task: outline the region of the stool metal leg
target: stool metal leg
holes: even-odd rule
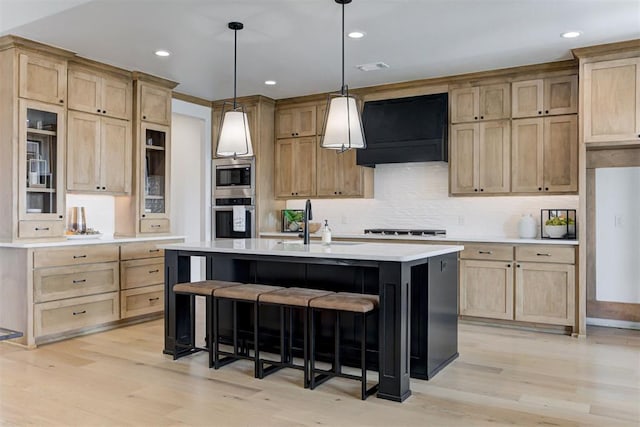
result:
[[[361,343],[361,395],[362,400],[365,400],[367,396],[366,364],[366,322],[367,318],[366,313],[363,313],[362,316]]]
[[[315,312],[314,308],[310,308],[309,312],[310,322],[309,328],[310,342],[310,382],[309,387],[313,390],[315,387]]]
[[[335,312],[336,316],[335,324],[334,345],[334,371],[337,375],[341,373],[340,350],[340,312],[336,310]]]
[[[303,329],[304,330],[303,335],[303,347],[304,345],[303,353],[304,375],[304,388],[309,388],[309,368],[308,345],[309,347],[308,340],[308,320],[309,311],[307,307],[304,307],[303,310],[304,324]]]
[[[260,378],[259,359],[259,305],[257,300],[254,303],[254,362],[254,378]]]
[[[233,346],[234,356],[238,356],[238,346],[237,325],[237,302],[233,299],[232,306],[232,313],[233,321],[232,319],[233,331]]]
[[[206,303],[206,309],[205,330],[205,334],[206,347],[208,352],[209,358],[209,368],[213,366],[211,354],[212,356],[212,344],[213,340],[211,328],[212,326],[212,297],[213,296],[209,295],[205,297]]]

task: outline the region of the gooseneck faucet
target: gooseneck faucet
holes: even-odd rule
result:
[[[313,218],[312,214],[311,201],[307,198],[305,206],[304,219],[303,242],[306,245],[310,243],[309,230],[309,221]]]

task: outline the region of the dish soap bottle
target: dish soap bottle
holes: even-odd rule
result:
[[[328,220],[324,219],[325,223],[321,234],[322,242],[323,245],[329,245],[331,242],[331,231],[328,225]]]

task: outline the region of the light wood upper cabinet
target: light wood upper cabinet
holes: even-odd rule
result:
[[[67,91],[67,64],[66,60],[42,56],[30,53],[19,53],[19,97],[62,106],[66,105]]]
[[[316,137],[307,137],[305,138],[297,138],[281,139],[276,141],[275,164],[276,173],[275,176],[275,194],[277,198],[309,197],[315,195],[316,191]]]
[[[509,192],[510,188],[510,125],[508,121],[494,121],[475,124],[452,125],[451,137],[450,180],[452,194],[499,193]]]
[[[304,106],[281,109],[276,112],[276,134],[277,138],[303,137],[316,135],[316,105]]]
[[[321,148],[318,141],[317,162],[317,195],[323,197],[363,197],[364,174],[363,168],[356,164],[356,150],[349,150],[341,153],[339,150],[334,150]]]
[[[132,153],[131,125],[128,121],[97,116],[92,114],[70,111],[68,118],[67,171],[67,190],[74,191],[119,194],[128,194],[131,190]]]
[[[512,191],[536,193],[541,192],[577,192],[577,155],[578,151],[577,132],[577,115],[567,115],[541,118],[513,120],[512,145]]]
[[[171,121],[171,98],[172,100],[171,90],[153,85],[149,85],[144,82],[139,82],[140,92],[140,118],[144,121],[165,125],[170,125]]]
[[[584,65],[584,111],[584,139],[585,143],[610,142],[640,141],[640,58],[629,58],[625,59],[590,63]]]
[[[493,120],[509,118],[511,111],[510,85],[507,83],[502,84],[486,85],[477,87],[454,89],[451,92],[451,123],[460,123],[477,121],[482,120]]]
[[[577,113],[577,104],[578,98],[577,94],[578,84],[577,76],[572,75],[543,79],[539,79],[515,82],[512,85],[512,117],[515,118]]]
[[[118,78],[81,69],[70,69],[68,79],[69,108],[80,111],[128,120],[131,120],[132,108],[132,85],[131,81],[123,78]]]

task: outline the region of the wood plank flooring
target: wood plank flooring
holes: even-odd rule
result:
[[[578,425],[609,426],[640,426],[640,332],[603,328],[589,328],[587,339],[464,323],[460,324],[460,358],[430,381],[412,380],[413,396],[401,404],[370,397],[367,401],[359,401],[359,383],[336,378],[312,391],[301,388],[302,372],[294,370],[283,370],[262,380],[253,379],[251,362],[240,361],[216,371],[207,367],[207,355],[202,353],[175,361],[162,353],[163,322],[158,320],[47,345],[31,351],[4,343],[0,344],[0,425],[43,425],[88,426],[111,425],[154,426],[174,425],[249,426],[340,425],[345,426],[447,426],[520,425],[569,426]]]

